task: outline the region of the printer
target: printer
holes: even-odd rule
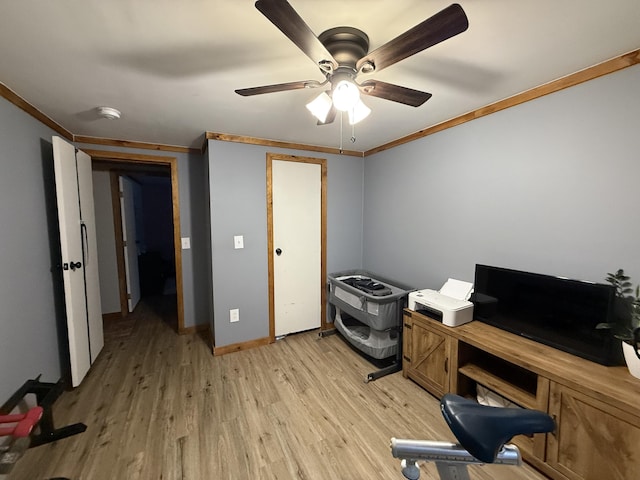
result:
[[[468,300],[473,289],[473,284],[452,279],[449,279],[439,291],[428,289],[419,290],[409,293],[408,300],[408,308],[436,319],[440,321],[445,325],[451,327],[459,326],[467,323],[473,320],[473,303]]]

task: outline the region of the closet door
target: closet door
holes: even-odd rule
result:
[[[93,186],[92,164],[90,156],[78,149],[76,153],[76,163],[78,175],[78,186],[80,205],[81,225],[85,288],[89,335],[89,344],[91,364],[93,364],[104,345],[102,312],[99,278],[97,241]]]
[[[53,137],[54,164],[61,250],[61,264],[63,276],[72,382],[73,387],[79,385],[103,346],[103,334],[97,263],[97,251],[95,233],[95,220],[90,157],[79,151],[77,157],[75,147],[58,137]]]
[[[321,323],[324,313],[324,293],[326,288],[325,255],[324,247],[326,236],[326,161],[319,159],[272,154],[267,155],[267,208],[269,239],[270,311],[271,332],[277,337],[288,334],[321,327]]]

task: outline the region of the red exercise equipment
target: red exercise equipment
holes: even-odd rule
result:
[[[59,440],[86,431],[86,425],[79,423],[59,428],[54,427],[52,405],[62,393],[65,385],[62,380],[55,383],[40,382],[40,375],[34,379],[27,380],[0,408],[0,438],[11,435],[12,439],[7,445],[0,444],[0,479],[4,479],[15,464],[28,448],[34,447]],[[37,405],[24,414],[10,414],[28,393],[35,395]],[[38,428],[34,431],[36,424]]]
[[[42,407],[38,406],[31,408],[26,414],[0,415],[0,424],[8,424],[15,423],[16,425],[12,427],[0,427],[0,436],[5,436],[10,435],[17,438],[20,437],[27,437],[31,432],[33,428],[41,419],[44,411]]]
[[[10,436],[14,439],[8,445],[0,450],[0,476],[9,473],[13,466],[30,445],[30,435],[33,429],[38,423],[43,415],[44,410],[40,405],[32,408],[27,412],[23,414],[18,414],[0,415],[0,425],[14,424],[10,427],[0,426],[0,436]]]

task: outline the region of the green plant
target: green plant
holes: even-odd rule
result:
[[[612,322],[608,323],[601,323],[596,326],[597,329],[609,329],[614,337],[619,339],[631,345],[637,344],[640,337],[640,285],[636,286],[635,292],[629,276],[625,275],[624,269],[618,269],[616,273],[607,273],[606,281],[615,288],[616,300],[614,304],[614,309]]]

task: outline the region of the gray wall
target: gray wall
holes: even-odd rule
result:
[[[51,138],[53,131],[1,97],[0,100],[0,226],[0,405],[27,380],[42,374],[42,381],[56,381],[60,378],[64,361],[60,356],[58,341],[61,326],[56,325],[65,318],[58,294],[62,291],[61,275],[52,268],[59,259],[59,245],[51,241],[52,235],[57,235],[57,223],[53,177],[53,160]]]
[[[617,72],[424,138],[365,159],[364,267],[410,283],[419,288],[439,288],[448,276],[473,282],[475,262],[600,282],[608,272],[623,267],[636,283],[640,283],[640,158],[638,154],[638,135],[640,131],[640,65]]]
[[[208,145],[211,223],[214,324],[215,343],[218,347],[265,337],[269,335],[266,194],[266,153],[271,152],[327,159],[327,203],[327,272],[362,267],[362,199],[363,159],[359,158],[297,151],[211,140]],[[233,308],[240,308],[240,322],[229,323],[229,310]],[[234,250],[233,235],[244,235],[244,249]]]

